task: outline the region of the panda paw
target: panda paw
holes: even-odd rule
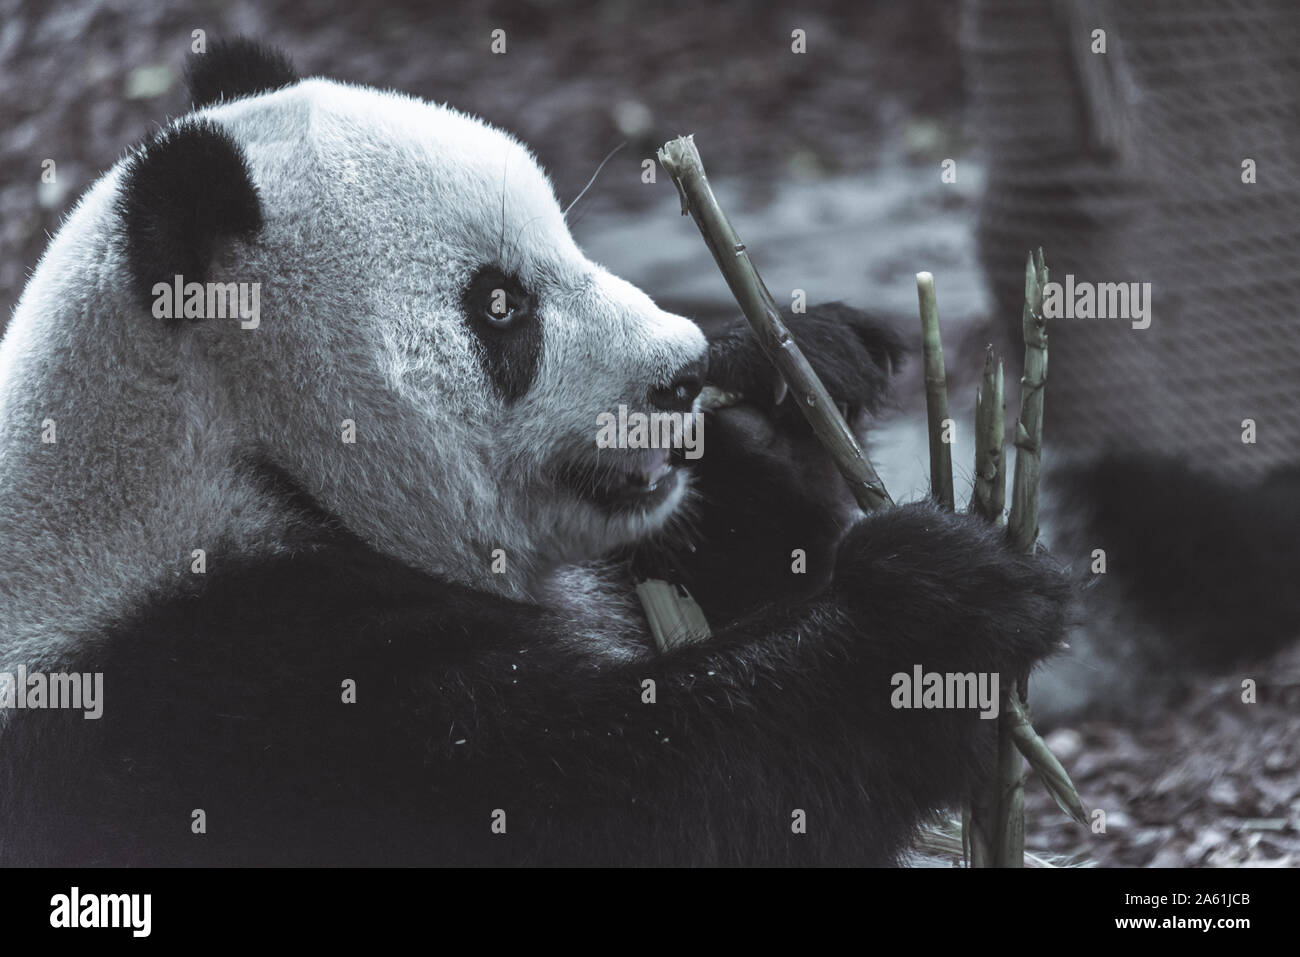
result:
[[[792,399],[779,394],[780,378],[743,318],[710,341],[710,369],[706,384],[740,396],[737,403],[708,412],[704,456],[695,466],[690,519],[667,534],[667,556],[657,542],[650,550],[653,573],[687,585],[713,621],[727,621],[764,602],[796,603],[812,597],[828,584],[838,541],[860,512],[842,477]],[[782,316],[812,366],[836,401],[848,408],[850,424],[861,437],[870,413],[885,400],[889,377],[905,353],[900,337],[887,324],[842,304],[828,304],[795,316],[787,310]],[[736,568],[749,569],[746,575],[736,576]]]
[[[907,351],[898,332],[889,323],[841,303],[830,303],[811,307],[806,314],[795,314],[788,308],[782,310],[782,317],[806,358],[835,401],[847,410],[850,423],[861,413],[878,410],[888,395],[890,377],[903,360]],[[756,337],[743,318],[737,318],[725,331],[710,341],[708,385],[739,396],[785,426],[808,430],[806,421],[790,399],[784,382],[762,350]]]
[[[830,591],[837,606],[857,621],[884,658],[899,658],[898,664],[923,664],[928,670],[1020,674],[1061,648],[1073,594],[1067,579],[1048,559],[1016,553],[1010,547],[1004,530],[973,516],[950,513],[926,502],[874,513],[857,524],[840,543]]]

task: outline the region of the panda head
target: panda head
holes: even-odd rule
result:
[[[124,317],[178,359],[180,376],[218,391],[244,459],[272,464],[352,532],[375,547],[439,574],[513,593],[526,593],[533,578],[560,564],[588,559],[653,532],[678,508],[689,481],[663,452],[597,448],[598,416],[618,409],[690,411],[702,383],[707,343],[694,323],[659,309],[645,294],[588,259],[574,243],[549,181],[528,150],[510,136],[456,110],[403,95],[318,79],[297,80],[282,57],[246,42],[213,46],[189,71],[197,110],[164,128],[119,167],[114,208],[132,298]],[[185,282],[258,284],[256,320],[155,318],[178,274]],[[503,549],[511,575],[486,575],[493,550]]]

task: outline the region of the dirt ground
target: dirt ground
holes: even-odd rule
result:
[[[1142,723],[1087,721],[1051,732],[1046,741],[1070,773],[1088,811],[1105,811],[1105,833],[1094,833],[1063,816],[1036,778],[1026,791],[1026,843],[1031,849],[1096,861],[1099,865],[1173,867],[1300,866],[1300,775],[1300,653],[1294,649],[1234,674],[1190,679],[1179,700],[1156,718]],[[1254,704],[1242,703],[1242,680],[1255,680],[1259,697]]]
[[[974,265],[972,227],[979,176],[949,194],[932,189],[939,159],[962,151],[962,84],[955,3],[938,0],[706,7],[694,1],[645,5],[631,0],[492,2],[459,5],[400,2],[383,7],[281,0],[165,4],[149,0],[94,0],[82,3],[0,1],[0,328],[7,319],[46,242],[78,195],[129,146],[158,124],[188,107],[179,70],[196,28],[213,38],[245,32],[289,50],[301,72],[390,87],[453,104],[512,130],[535,149],[564,200],[577,194],[606,152],[626,141],[575,215],[582,244],[668,305],[703,316],[730,308],[723,286],[677,211],[671,183],[642,184],[640,162],[673,135],[696,132],[713,178],[744,217],[747,239],[773,263],[775,289],[812,282],[823,298],[842,297],[904,315],[914,302],[910,274],[925,267],[940,276],[942,307],[954,341],[979,340],[987,301]],[[1178,703],[1144,724],[1093,720],[1053,731],[1050,741],[1073,776],[1086,805],[1106,811],[1106,832],[1096,835],[1066,820],[1036,782],[1028,788],[1028,848],[1119,866],[1300,865],[1300,655],[1291,651],[1248,672],[1193,679]],[[1241,678],[1258,680],[1259,703],[1239,703]],[[807,30],[808,54],[790,55],[791,30]],[[490,54],[490,32],[507,30],[507,55]],[[915,486],[881,469],[898,498]],[[56,183],[39,182],[44,159],[57,161]],[[902,398],[903,417],[917,414],[919,394]]]

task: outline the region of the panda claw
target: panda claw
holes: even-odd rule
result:
[[[779,407],[788,395],[789,391],[789,387],[784,378],[778,375],[774,389],[774,406]]]

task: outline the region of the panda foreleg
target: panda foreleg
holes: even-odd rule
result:
[[[990,766],[996,722],[979,717],[979,708],[898,708],[893,675],[923,672],[1015,675],[1056,649],[1069,593],[1063,580],[1041,562],[1011,553],[998,533],[979,521],[918,504],[865,518],[847,537],[840,550],[831,587],[803,605],[762,607],[700,644],[609,669],[559,655],[539,654],[520,677],[502,685],[480,669],[500,670],[496,652],[475,661],[453,684],[479,691],[455,706],[477,747],[464,754],[463,773],[512,791],[537,857],[546,860],[886,863],[903,849],[915,826],[931,811],[961,801]]]
[[[889,863],[928,811],[962,800],[992,757],[993,722],[968,709],[895,709],[893,675],[923,671],[1017,674],[1053,650],[1062,629],[1067,585],[1043,563],[1010,552],[999,533],[979,521],[917,504],[866,517],[841,542],[830,585],[811,600],[758,606],[702,643],[652,657],[640,632],[609,635],[627,647],[616,655],[575,638],[572,621],[541,608],[438,583],[367,551],[304,553],[212,578],[202,594],[179,597],[109,636],[67,670],[105,671],[109,698],[101,719],[88,722],[75,712],[20,712],[10,717],[0,761],[0,861],[44,864],[559,863]]]

